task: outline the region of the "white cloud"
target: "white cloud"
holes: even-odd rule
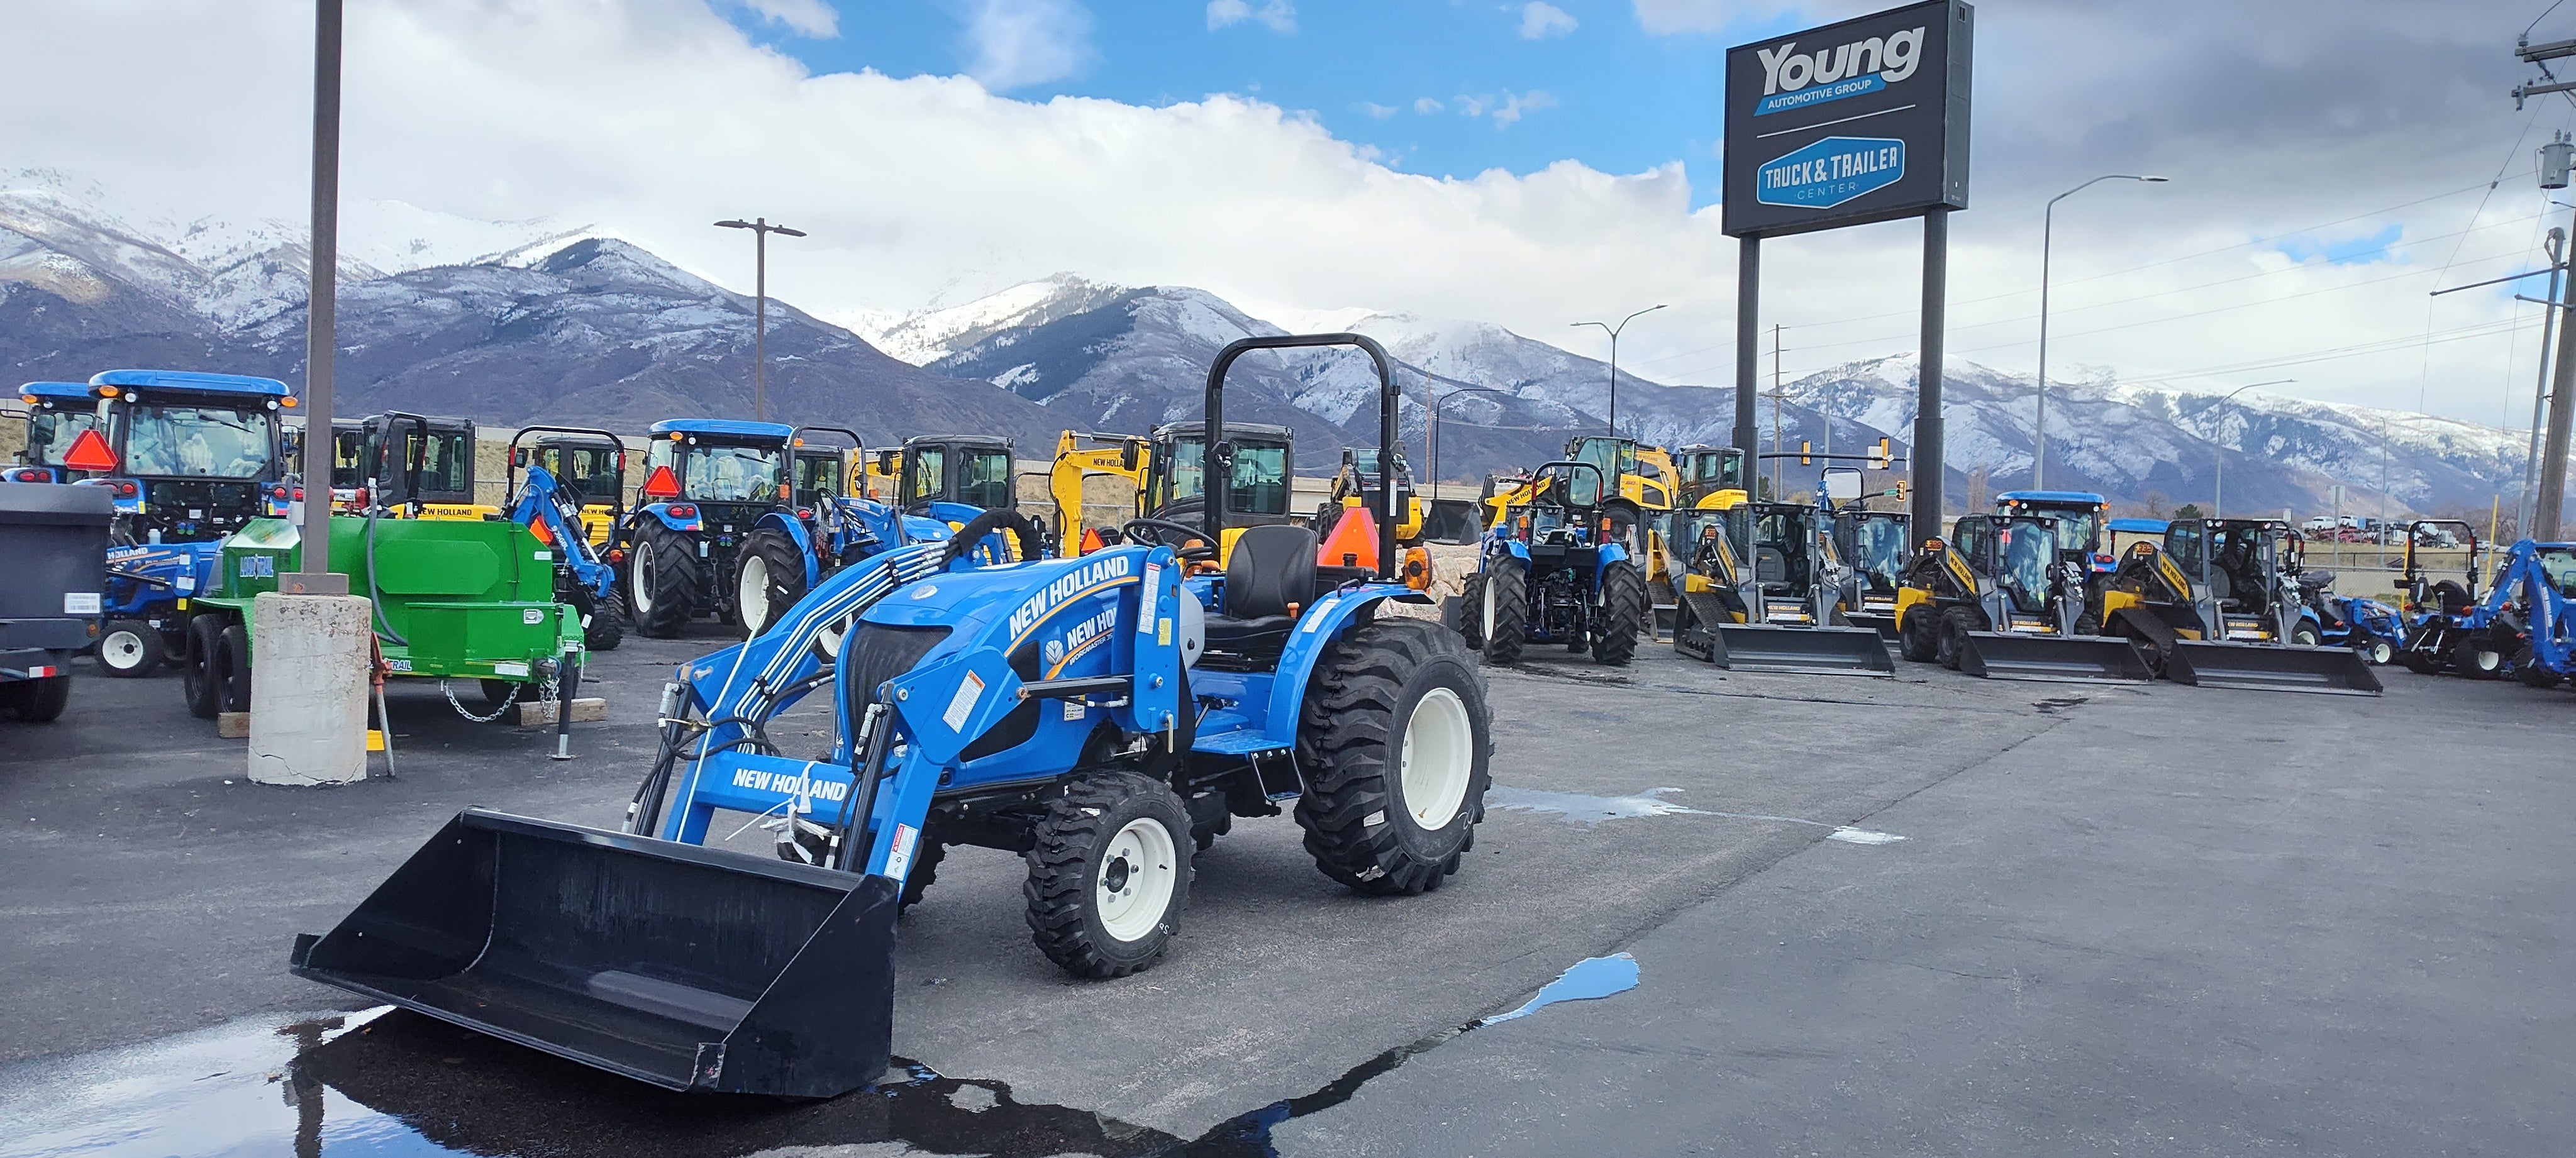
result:
[[[1078,76],[1097,58],[1090,40],[1093,20],[1090,11],[1076,0],[967,0],[962,4],[969,56],[966,72],[996,92]]]
[[[1258,22],[1279,34],[1292,34],[1297,30],[1296,11],[1292,0],[1260,0],[1256,3],[1245,0],[1210,0],[1206,8],[1207,28],[1212,31],[1249,20]]]
[[[838,36],[837,13],[825,0],[728,0],[733,4],[757,14],[768,22],[778,24],[806,37],[826,39]]]
[[[1402,110],[1395,106],[1383,105],[1372,102],[1360,102],[1356,107],[1369,116],[1376,119],[1387,119]]]
[[[1519,33],[1522,39],[1535,40],[1564,36],[1576,30],[1578,23],[1569,13],[1543,0],[1532,0],[1524,5]]]
[[[1703,155],[1621,175],[1572,162],[1453,178],[1398,172],[1301,114],[1235,95],[1152,108],[1092,98],[1009,99],[963,77],[810,74],[698,0],[588,0],[583,4],[354,0],[349,25],[345,195],[481,221],[551,220],[607,228],[715,281],[749,290],[749,247],[708,221],[757,212],[812,233],[772,250],[772,291],[814,313],[920,308],[1071,270],[1118,284],[1192,284],[1233,299],[1482,319],[1545,338],[1625,302],[1673,304],[1622,339],[1622,367],[1659,380],[1730,381],[1736,249],[1715,207],[1692,208],[1718,176]],[[2064,9],[1982,28],[1975,203],[1952,220],[1950,351],[2027,374],[2034,352],[2040,202],[2095,172],[2168,172],[2171,185],[2104,184],[2058,207],[2050,361],[2120,367],[2124,379],[2250,365],[2245,373],[2183,380],[2196,388],[2295,376],[2297,395],[2433,410],[2477,421],[2528,420],[2539,314],[2500,288],[2427,299],[2426,290],[2531,269],[2544,206],[2511,103],[2468,81],[2500,67],[2484,33],[2398,26],[2384,51],[2361,51],[2333,24],[2302,72],[2276,77],[2218,60],[2198,84],[2196,53],[2051,58],[2047,47],[2106,30],[2090,10]],[[305,195],[311,5],[303,0],[129,0],[13,8],[11,33],[61,50],[18,55],[0,76],[0,157],[98,180],[137,217],[301,220]],[[1766,244],[1763,322],[1788,325],[1789,371],[1913,349],[1920,226],[1904,220]],[[2405,230],[2389,260],[2340,266],[2245,242],[2357,215]],[[2320,80],[2380,58],[2431,61],[2420,85],[2402,68],[2360,91]],[[347,252],[396,252],[412,232],[353,211]],[[1536,92],[1449,102],[1425,97],[1420,111],[1531,112]],[[2510,152],[2513,166],[2491,196],[2484,180]]]
[[[1491,116],[1498,129],[1517,123],[1528,113],[1560,106],[1558,99],[1544,90],[1532,90],[1517,95],[1506,90],[1498,97],[1490,95],[1459,95],[1452,103],[1461,115],[1472,118]],[[1437,111],[1439,105],[1435,101],[1431,110],[1421,110],[1421,102],[1416,102],[1419,111]]]
[[[1416,113],[1426,115],[1443,111],[1444,105],[1439,99],[1426,96],[1416,99],[1413,104],[1413,108]]]

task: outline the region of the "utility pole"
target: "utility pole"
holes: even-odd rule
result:
[[[771,225],[762,217],[749,222],[736,219],[716,222],[717,227],[753,230],[756,237],[755,407],[756,420],[766,421],[765,386],[766,355],[765,350],[766,295],[765,290],[765,248],[767,236],[773,233],[793,237],[806,237],[806,233],[781,225]]]
[[[2544,242],[2544,250],[2550,260],[2550,280],[2544,314],[2544,323],[2526,457],[2517,503],[2517,529],[2526,533],[2532,528],[2534,489],[2542,446],[2542,432],[2551,377],[2550,358],[2555,325],[2564,306],[2562,299],[2562,280],[2567,268],[2565,246],[2567,235],[2565,230],[2554,226],[2549,229]],[[2555,144],[2568,144],[2566,134],[2562,132]],[[2544,145],[2544,180],[2549,153]]]
[[[348,595],[348,578],[329,569],[330,481],[337,443],[332,426],[335,348],[336,252],[342,74],[343,0],[317,0],[311,169],[307,355],[302,477],[306,496],[300,528],[301,570],[280,578],[279,591],[290,594]]]
[[[1784,443],[1783,436],[1782,347],[1781,343],[1782,325],[1774,324],[1774,387],[1772,394],[1774,405],[1773,485],[1771,501],[1785,501],[1783,497],[1781,468]]]
[[[2547,430],[2535,491],[2535,509],[2526,534],[2545,542],[2558,538],[2564,501],[2571,429],[2571,405],[2576,405],[2576,340],[2566,340],[2575,334],[2561,336],[2548,408]],[[2576,56],[2576,39],[2533,45],[2526,34],[2517,41],[2516,55],[2521,61],[2539,66],[2551,83],[2518,85],[2513,92],[2518,111],[2528,96],[2576,91],[2576,82],[2557,82],[2543,61]],[[2563,133],[2539,150],[2539,185],[2545,190],[2567,188],[2571,166],[2576,166],[2576,146]],[[2551,311],[2560,308],[2553,294]]]

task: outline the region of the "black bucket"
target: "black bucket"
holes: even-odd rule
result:
[[[2174,682],[2206,687],[2350,695],[2379,695],[2384,687],[2358,651],[2343,647],[2308,647],[2292,645],[2176,640],[2168,656],[2164,674]]]
[[[1788,627],[1727,623],[1715,625],[1714,663],[1729,670],[1802,674],[1843,674],[1893,677],[1895,665],[1880,635],[1873,629],[1861,627]]]
[[[1985,678],[2051,682],[2102,683],[2144,683],[2153,681],[2154,673],[2144,657],[2125,639],[2113,637],[2067,637],[2013,633],[1970,632],[1960,652],[1960,671]]]
[[[866,1085],[885,1071],[890,1057],[896,881],[477,809],[460,813],[328,935],[299,935],[290,961],[295,974],[670,1090],[829,1097]]]

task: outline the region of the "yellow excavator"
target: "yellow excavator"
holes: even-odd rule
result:
[[[1150,436],[1063,431],[1049,476],[1050,493],[1061,527],[1060,550],[1069,555],[1119,542],[1128,518],[1145,518],[1194,525],[1205,502],[1207,457],[1203,422],[1174,422],[1157,427]],[[1246,527],[1288,523],[1293,473],[1293,434],[1284,425],[1226,422],[1223,430],[1232,461],[1219,565],[1229,556],[1234,544]],[[1083,500],[1084,480],[1102,476],[1128,479],[1136,487],[1132,508],[1117,524],[1087,528]]]
[[[1049,493],[1055,508],[1058,548],[1062,557],[1070,557],[1113,544],[1123,537],[1118,526],[1133,515],[1148,485],[1155,456],[1155,441],[1143,435],[1103,434],[1069,430],[1061,432],[1049,474]],[[1127,502],[1116,505],[1117,519],[1108,525],[1091,526],[1086,512],[1102,505],[1088,502],[1085,481],[1098,476],[1126,479],[1134,492]]]

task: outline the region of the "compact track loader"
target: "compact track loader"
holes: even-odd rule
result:
[[[1934,540],[1907,565],[1897,595],[1896,618],[1900,647],[1908,661],[1933,662],[1980,677],[2062,682],[2112,683],[2152,681],[2155,673],[2128,641],[2095,635],[2088,601],[2087,562],[2081,552],[2062,550],[2059,520],[2044,515],[1966,515],[1955,521],[1949,538]]]
[[[1696,545],[1682,583],[1674,637],[1676,651],[1729,669],[1810,674],[1892,675],[1895,668],[1877,631],[1851,624],[1841,604],[1846,573],[1820,509],[1800,504],[1747,502],[1723,511],[1677,513],[1676,522],[1694,532]]]
[[[1319,563],[1313,531],[1283,524],[1249,528],[1217,570],[1230,478],[1218,471],[1197,524],[1131,519],[1125,544],[1071,559],[1042,559],[1033,523],[1008,509],[984,512],[946,542],[899,546],[835,572],[759,636],[686,663],[663,692],[661,746],[618,832],[470,809],[457,816],[330,933],[297,938],[290,964],[299,975],[666,1089],[818,1097],[870,1083],[889,1066],[897,912],[927,886],[948,844],[1015,850],[1027,861],[1026,916],[1037,948],[1070,974],[1103,979],[1150,967],[1167,952],[1192,880],[1191,857],[1243,817],[1293,810],[1318,869],[1360,894],[1421,894],[1461,868],[1483,808],[1492,738],[1483,677],[1456,635],[1428,620],[1380,614],[1388,600],[1428,603],[1423,591],[1394,579],[1392,525],[1380,524],[1379,568],[1358,572]],[[1363,335],[1243,338],[1223,350],[1207,378],[1205,441],[1218,441],[1226,369],[1249,350],[1341,345],[1367,351],[1378,369],[1381,445],[1395,445],[1398,395],[1384,350]],[[837,725],[821,751],[787,752],[766,725],[805,695],[829,695]],[[777,837],[771,857],[709,846],[720,816],[760,818]],[[1012,533],[1022,562],[1001,563],[986,534]]]
[[[2096,609],[2103,634],[2127,638],[2162,676],[2176,682],[2205,686],[2334,694],[2379,694],[2383,687],[2368,663],[2352,648],[2303,645],[2293,640],[2312,638],[2314,626],[2303,623],[2299,598],[2283,566],[2283,541],[2292,531],[2278,520],[2188,519],[2172,521],[2161,543],[2134,542],[2101,586]]]

